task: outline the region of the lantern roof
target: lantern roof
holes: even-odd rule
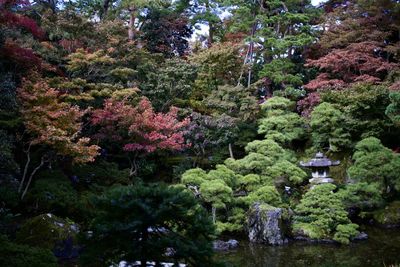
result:
[[[314,158],[307,162],[305,162],[301,161],[300,164],[301,166],[306,167],[323,167],[336,166],[340,164],[340,161],[333,161],[328,158],[321,152],[317,152]]]

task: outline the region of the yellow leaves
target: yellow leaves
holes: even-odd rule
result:
[[[94,156],[98,155],[99,146],[89,145],[90,138],[79,137],[82,127],[82,117],[88,110],[82,110],[77,106],[63,101],[64,97],[56,89],[49,87],[48,83],[40,79],[37,75],[33,75],[36,81],[23,80],[22,87],[18,90],[18,94],[22,109],[22,115],[26,129],[31,134],[32,138],[31,142],[36,145],[41,144],[46,145],[55,150],[58,155],[72,157],[74,162],[81,163],[94,160]]]
[[[67,57],[69,61],[66,67],[68,71],[73,72],[84,71],[84,70],[88,71],[92,68],[97,65],[110,65],[115,63],[115,59],[111,58],[104,50],[98,50],[92,53],[89,52],[83,49],[76,49],[78,50]]]

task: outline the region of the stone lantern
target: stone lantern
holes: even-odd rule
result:
[[[302,167],[306,167],[311,169],[312,173],[312,178],[308,180],[310,183],[315,185],[325,183],[333,183],[334,181],[333,179],[329,177],[329,167],[332,166],[336,166],[340,164],[340,161],[333,161],[326,157],[323,153],[319,152],[317,152],[314,158],[307,162],[302,162],[301,160],[300,164]]]

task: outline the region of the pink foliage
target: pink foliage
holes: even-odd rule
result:
[[[313,110],[314,107],[321,103],[321,99],[319,93],[315,92],[313,92],[309,94],[304,98],[297,103],[298,106],[298,110],[301,111],[301,115],[307,117],[310,115]]]
[[[387,73],[398,66],[398,64],[392,63],[377,55],[380,49],[381,49],[377,43],[373,42],[361,42],[351,44],[345,48],[339,49],[334,49],[326,55],[318,59],[312,60],[308,60],[306,66],[319,68],[322,73],[315,79],[309,82],[305,87],[311,90],[321,89],[329,87],[333,89],[361,81],[375,83],[380,81],[380,76]]]
[[[44,38],[45,34],[43,30],[38,26],[36,22],[32,19],[22,15],[16,14],[14,10],[18,7],[29,7],[30,4],[29,1],[19,0],[0,0],[0,25],[5,25],[9,27],[16,28],[22,28],[32,33],[33,36],[40,39]]]
[[[168,113],[158,113],[154,111],[149,100],[143,97],[136,107],[132,107],[124,101],[107,100],[104,105],[103,109],[95,110],[92,117],[92,124],[101,126],[100,132],[96,137],[100,139],[127,140],[122,146],[124,151],[141,151],[149,153],[159,150],[181,150],[186,147],[184,136],[184,129],[191,121],[187,118],[181,121],[177,120],[177,109],[173,107]]]

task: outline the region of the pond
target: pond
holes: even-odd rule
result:
[[[386,229],[367,227],[363,231],[368,232],[369,240],[354,242],[347,246],[343,245],[323,244],[309,244],[302,242],[290,242],[289,244],[279,247],[275,247],[256,244],[252,244],[247,241],[241,241],[238,249],[226,252],[220,252],[216,258],[228,262],[228,266],[253,267],[275,267],[286,266],[290,267],[301,266],[311,266],[326,267],[330,266],[353,267],[369,267],[384,266],[389,267],[400,264],[400,229]]]

